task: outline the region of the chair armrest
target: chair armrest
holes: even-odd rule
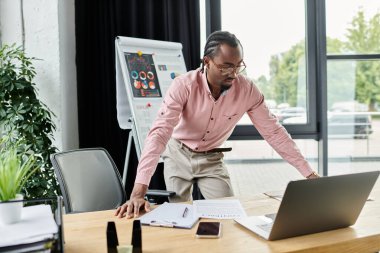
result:
[[[175,195],[176,193],[174,191],[160,190],[148,190],[146,194],[146,196],[152,196],[167,197],[171,197]]]

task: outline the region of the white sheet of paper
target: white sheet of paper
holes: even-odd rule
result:
[[[243,218],[247,216],[245,211],[242,206],[239,200],[234,199],[232,200],[197,200],[193,202],[195,215],[196,215],[202,218],[228,219],[234,219]]]
[[[173,203],[169,203],[165,202],[165,203],[159,206],[150,212],[147,213],[140,218],[141,223],[145,225],[157,226],[186,228],[190,229],[199,219],[196,215],[195,217],[193,211],[193,207],[191,204]],[[185,208],[187,210],[185,213]]]
[[[58,232],[58,227],[54,219],[51,209],[50,205],[37,205],[35,206],[24,207],[22,210],[22,217],[20,222],[13,224],[0,226],[0,247],[36,242],[46,239],[52,238],[54,234]]]

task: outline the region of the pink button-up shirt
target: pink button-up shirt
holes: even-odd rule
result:
[[[309,164],[302,155],[295,143],[282,125],[278,123],[277,119],[269,110],[264,101],[264,97],[255,85],[247,77],[240,75],[234,80],[230,89],[215,100],[212,95],[207,83],[206,74],[197,69],[175,78],[167,92],[157,116],[146,139],[137,171],[135,183],[148,185],[157,165],[160,156],[163,152],[171,136],[194,150],[205,151],[221,146],[228,138],[241,117],[247,113],[256,128],[267,142],[287,161],[296,168],[304,176],[310,175],[312,170]]]

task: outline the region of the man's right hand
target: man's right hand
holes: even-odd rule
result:
[[[135,218],[139,216],[140,209],[144,209],[147,212],[151,211],[150,210],[150,206],[149,202],[144,199],[144,197],[148,187],[145,185],[139,184],[135,184],[135,185],[132,192],[130,200],[129,200],[121,206],[116,209],[115,216],[121,218],[125,216],[129,219],[130,218]]]

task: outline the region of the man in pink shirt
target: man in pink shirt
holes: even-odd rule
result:
[[[269,110],[264,101],[264,97],[252,81],[245,76],[240,74],[245,68],[242,46],[237,38],[229,32],[218,31],[211,34],[207,39],[201,68],[187,73],[176,78],[168,89],[157,117],[146,139],[137,171],[135,183],[130,199],[118,209],[115,214],[122,218],[126,212],[127,218],[137,217],[141,208],[149,211],[149,203],[144,198],[150,181],[161,155],[164,160],[164,176],[167,189],[176,192],[176,196],[169,200],[175,202],[191,200],[192,184],[196,181],[203,195],[207,199],[233,196],[231,184],[227,169],[223,161],[223,149],[219,148],[229,137],[240,118],[247,113],[252,122],[263,137],[282,157],[297,169],[304,176],[308,178],[318,177],[302,155],[294,142],[283,126],[279,124],[277,119]]]

